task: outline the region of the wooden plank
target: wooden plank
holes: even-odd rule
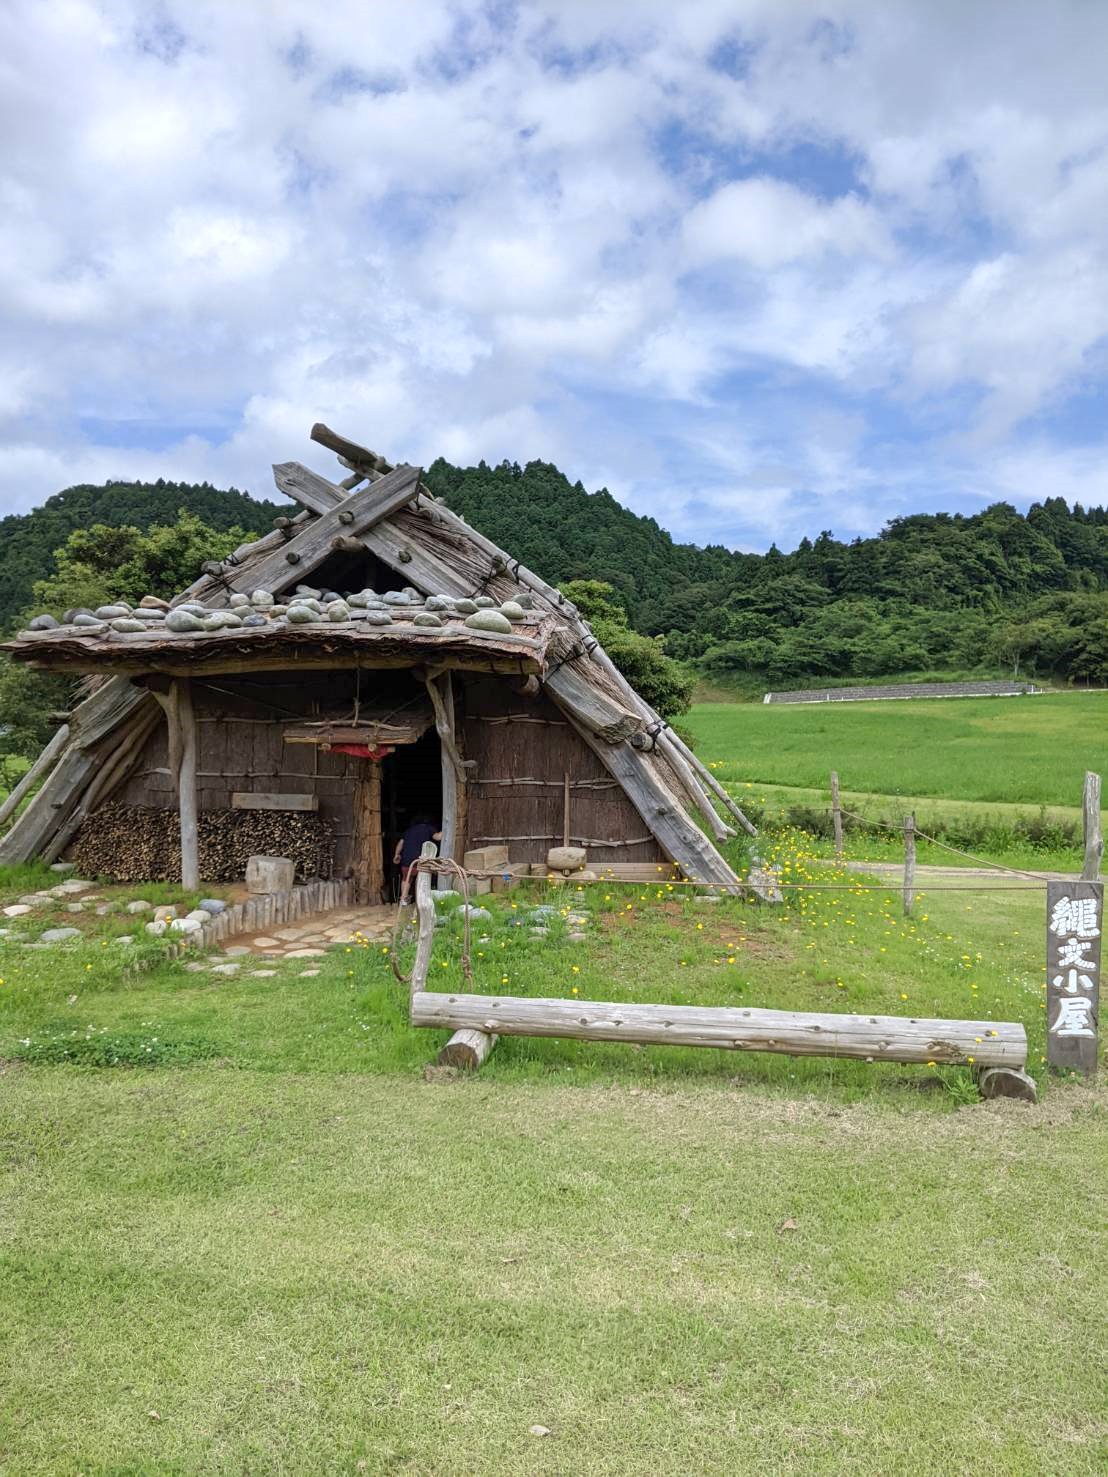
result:
[[[792,1012],[751,1008],[629,1004],[562,999],[439,993],[418,990],[411,998],[412,1026],[476,1030],[491,1034],[524,1035],[773,1052],[797,1056],[832,1056],[872,1061],[925,1064],[929,1062],[1023,1067],[1028,1047],[1023,1026],[1019,1023]]]
[[[265,792],[239,792],[231,793],[231,809],[286,811],[317,811],[319,807],[319,796],[308,794]]]
[[[1054,1070],[1093,1076],[1097,1069],[1099,985],[1102,934],[1104,925],[1103,884],[1095,881],[1061,880],[1047,882],[1047,1061]]]
[[[1101,827],[1101,777],[1098,773],[1086,772],[1084,779],[1083,803],[1084,853],[1083,880],[1095,881],[1099,878],[1103,849],[1103,841]]]

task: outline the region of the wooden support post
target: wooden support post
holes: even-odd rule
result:
[[[1084,778],[1083,802],[1084,860],[1082,879],[1086,881],[1095,881],[1099,880],[1103,848],[1101,824],[1101,777],[1098,773],[1086,772]]]
[[[840,864],[843,860],[843,838],[842,815],[839,786],[839,778],[836,771],[832,771],[830,777],[835,855]]]
[[[384,867],[381,805],[382,777],[380,763],[364,759],[355,792],[353,876],[355,901],[360,904],[376,905],[382,902],[384,886]]]
[[[876,1062],[974,1064],[979,1068],[1002,1067],[1024,1068],[1027,1052],[1026,1032],[1020,1023],[792,1012],[754,1008],[653,1005],[419,991],[411,996],[412,1026],[478,1030],[487,1034],[524,1035],[765,1051],[796,1056],[832,1056]]]
[[[563,812],[562,845],[567,849],[570,845],[571,824],[570,817],[570,798],[571,783],[569,771],[565,771],[563,779]]]
[[[903,912],[906,917],[911,915],[914,898],[914,883],[916,860],[915,813],[905,817],[904,832],[905,856],[903,886]]]
[[[416,876],[414,893],[418,920],[417,950],[411,978],[411,997],[425,990],[433,946],[435,923],[435,905],[432,898],[432,873],[419,870]],[[433,842],[429,841],[422,844],[421,859],[431,859],[437,855],[437,848]]]
[[[179,747],[178,798],[180,824],[181,878],[182,885],[187,888],[197,888],[200,881],[198,849],[197,776],[197,732],[191,682],[190,678],[176,678],[172,687]]]
[[[429,673],[424,677],[435,715],[435,724],[441,747],[441,787],[442,795],[440,857],[456,858],[461,821],[464,810],[464,790],[467,774],[456,743],[452,674],[447,669],[437,677]],[[447,887],[449,880],[440,874],[438,888]]]

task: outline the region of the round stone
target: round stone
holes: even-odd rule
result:
[[[127,617],[130,613],[130,607],[124,603],[102,605],[96,609],[95,614],[98,619],[106,621]]]
[[[250,605],[250,600],[248,596],[241,592],[235,592],[230,595],[229,600],[229,606],[234,609],[244,607]]]
[[[413,618],[413,624],[417,626],[426,627],[442,627],[443,622],[439,615],[431,611],[423,611],[416,614]]]
[[[116,632],[126,634],[143,632],[147,629],[146,622],[128,616],[111,620],[111,629]]]
[[[503,602],[500,608],[502,614],[514,623],[522,621],[526,618],[523,607],[516,601],[509,600]]]
[[[378,627],[389,626],[394,623],[392,616],[387,609],[371,609],[366,612],[366,618],[367,624]]]
[[[474,601],[475,606],[479,609],[495,608],[496,602],[492,597],[486,596],[477,596]]]
[[[58,629],[60,624],[54,616],[48,613],[43,613],[36,616],[29,622],[28,627],[29,631],[42,631]]]
[[[306,624],[316,622],[319,618],[319,614],[309,606],[305,604],[295,604],[289,606],[287,613],[287,620],[293,624]]]
[[[465,627],[486,634],[507,634],[512,632],[512,624],[506,617],[497,610],[482,608],[465,619]]]
[[[274,596],[268,591],[261,589],[257,589],[252,592],[250,596],[250,602],[256,609],[265,609],[272,608],[275,603]]]
[[[454,610],[458,613],[464,615],[469,615],[475,613],[478,608],[477,602],[467,597],[454,600]]]
[[[166,617],[165,625],[168,630],[177,633],[188,633],[200,631],[205,628],[203,620],[190,611],[183,608],[177,608],[170,611]]]

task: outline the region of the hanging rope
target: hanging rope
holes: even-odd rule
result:
[[[469,986],[473,985],[469,899],[469,881],[471,875],[501,875],[497,874],[472,874],[453,859],[430,858],[418,859],[409,866],[405,881],[421,873],[450,876],[458,880],[463,898],[463,942],[461,963],[464,977]],[[400,901],[398,905],[391,936],[390,961],[393,973],[397,980],[406,986],[411,986],[412,972],[402,973],[397,962],[397,954],[401,934],[411,921],[413,905]]]

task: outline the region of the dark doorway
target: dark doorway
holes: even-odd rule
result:
[[[441,823],[442,793],[440,740],[432,728],[414,744],[398,745],[392,754],[382,761],[382,815],[388,894],[391,899],[399,896],[400,872],[391,864],[395,848],[405,829],[417,819],[426,817],[434,821],[437,829]]]

